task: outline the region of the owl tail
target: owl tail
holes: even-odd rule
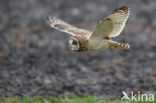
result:
[[[120,43],[114,42],[110,42],[109,44],[109,48],[114,49],[121,48],[125,49],[129,49],[130,47],[131,46],[127,43]]]

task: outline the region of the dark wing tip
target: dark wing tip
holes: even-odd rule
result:
[[[56,17],[48,16],[47,15],[46,20],[49,22],[47,23],[51,23],[57,19]]]
[[[125,5],[119,8],[116,8],[114,12],[121,11],[119,10],[126,12],[128,12],[129,9],[128,6]]]
[[[66,30],[66,26],[61,24],[56,24],[53,26],[57,29],[64,30]]]

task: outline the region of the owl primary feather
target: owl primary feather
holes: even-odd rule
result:
[[[129,49],[130,47],[131,46],[127,43],[120,43],[116,42],[111,39],[113,37],[117,37],[122,31],[125,26],[127,19],[128,19],[130,10],[129,9],[127,6],[122,6],[122,7],[115,9],[115,11],[111,14],[105,18],[97,24],[96,25],[93,32],[75,27],[55,17],[48,16],[48,22],[50,25],[52,27],[58,30],[72,35],[70,39],[69,40],[69,48],[74,51],[93,51],[100,50],[108,48],[113,49],[121,48],[125,49]]]

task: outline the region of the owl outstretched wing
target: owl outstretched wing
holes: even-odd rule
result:
[[[73,36],[78,35],[89,36],[92,32],[82,29],[75,27],[63,21],[58,18],[49,16],[48,19],[47,17],[48,22],[51,26],[52,27],[60,31],[73,35]]]
[[[89,38],[91,40],[100,40],[104,39],[108,37],[115,37],[119,35],[122,31],[129,16],[129,11],[130,11],[128,7],[126,6],[122,6],[121,8],[117,8],[111,15],[105,18],[96,25],[94,30],[92,34]]]

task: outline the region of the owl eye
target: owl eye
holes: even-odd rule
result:
[[[75,41],[72,42],[73,45],[77,45],[77,42]]]

